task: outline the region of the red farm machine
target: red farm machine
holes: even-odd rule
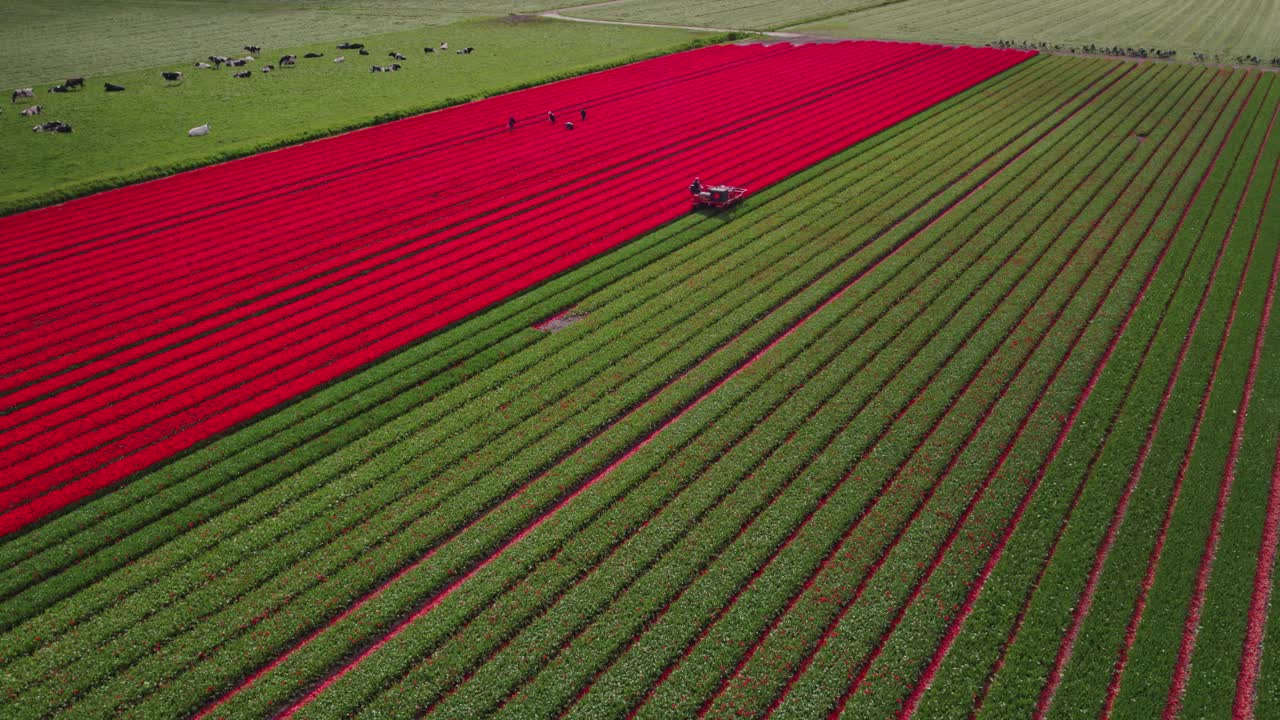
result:
[[[725,208],[741,200],[748,192],[747,188],[737,187],[726,185],[705,185],[696,177],[689,187],[691,193],[694,207]]]

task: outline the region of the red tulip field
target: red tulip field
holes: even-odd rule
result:
[[[5,717],[282,718],[1260,718],[1280,716],[1280,605],[1274,593],[1280,520],[1280,73],[1172,63],[1076,58],[992,49],[862,41],[721,45],[665,56],[1,218],[4,285],[0,366],[0,706]],[[690,208],[693,177],[750,188],[744,202],[721,211]]]

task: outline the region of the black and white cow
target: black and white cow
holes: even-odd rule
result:
[[[162,71],[162,78],[168,82],[179,82],[183,80],[183,73],[175,71]]]
[[[13,90],[11,97],[11,104],[16,102],[20,99],[35,99],[34,88],[22,88]]]
[[[47,132],[72,133],[72,127],[68,124],[56,120],[39,124],[32,128],[34,132]]]

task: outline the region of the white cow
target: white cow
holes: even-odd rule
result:
[[[198,137],[208,135],[210,131],[210,127],[207,123],[191,129],[187,132],[189,137]]]

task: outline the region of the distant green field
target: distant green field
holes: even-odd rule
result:
[[[762,2],[758,0],[721,0],[709,2],[690,2],[686,0],[622,0],[616,2],[562,12],[566,15],[584,18],[739,29],[765,30],[821,19],[848,12],[882,5],[896,0],[793,0],[789,2]]]
[[[574,3],[567,0],[249,0],[0,0],[0,86],[16,86],[58,80],[65,76],[88,75],[151,68],[161,64],[238,51],[244,44],[275,48],[327,40],[346,35],[366,35],[448,23],[471,18],[545,9]]]
[[[1241,54],[1255,54],[1267,61],[1280,54],[1280,0],[1133,0],[1121,4],[1108,0],[905,0],[801,26],[797,29],[841,36],[952,42],[984,43],[1000,39],[1068,44],[1175,49],[1187,57],[1193,52],[1221,55],[1224,61]]]
[[[326,53],[324,59],[300,60],[298,67],[263,76],[258,68],[286,51],[275,48],[249,67],[254,73],[249,79],[233,79],[230,71],[196,70],[184,62],[165,67],[185,72],[186,81],[170,86],[160,78],[160,68],[91,78],[86,90],[58,96],[38,87],[36,102],[46,107],[40,118],[21,118],[5,96],[0,114],[0,142],[6,147],[0,165],[0,213],[185,167],[190,167],[368,123],[390,115],[402,115],[577,73],[598,66],[681,48],[703,35],[686,31],[585,24],[527,18],[515,23],[505,18],[459,22],[447,26],[368,36],[350,33],[351,40],[365,42],[372,52],[368,58],[336,50],[332,41],[287,49],[300,55],[310,50]],[[60,119],[74,126],[74,134],[36,134],[30,129],[38,120]],[[396,50],[408,56],[400,73],[370,74],[370,64],[389,64],[388,51]],[[447,40],[455,47],[474,46],[477,52],[466,57],[448,53],[423,54],[423,46]],[[188,138],[185,131],[208,122],[214,131],[207,137]],[[126,92],[106,94],[101,87],[104,78],[128,87]],[[334,65],[331,59],[344,53],[348,62]]]

